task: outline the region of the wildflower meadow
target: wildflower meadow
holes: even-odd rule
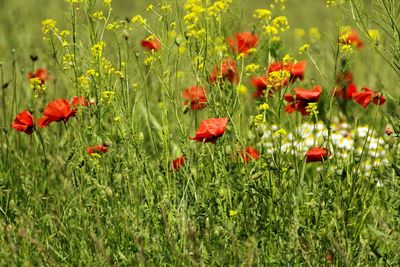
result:
[[[0,7],[0,266],[400,266],[400,2],[396,0],[174,0],[142,1],[108,0],[58,0],[52,1],[2,0]]]

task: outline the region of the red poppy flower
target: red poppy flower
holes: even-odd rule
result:
[[[251,48],[255,48],[257,46],[258,42],[258,36],[249,32],[243,32],[241,33],[236,33],[236,38],[232,37],[228,38],[228,40],[227,41],[231,49],[234,53],[238,54],[242,53],[247,54],[249,49]]]
[[[267,77],[265,76],[257,76],[252,78],[251,77],[250,83],[256,88],[256,92],[253,93],[253,97],[257,97],[255,98],[262,97],[265,93],[266,88],[267,90]]]
[[[292,103],[287,105],[285,108],[285,112],[291,113],[297,110],[297,111],[301,112],[302,115],[308,115],[310,114],[306,111],[306,107],[307,107],[309,103],[314,103],[319,101],[320,96],[322,92],[322,88],[319,86],[314,86],[313,89],[309,90],[301,88],[297,88],[293,90],[295,94],[294,95],[290,94],[286,94],[284,97],[285,100]]]
[[[236,83],[239,79],[236,68],[236,63],[232,58],[228,58],[228,59],[223,60],[219,66],[216,66],[213,72],[210,77],[210,83],[214,83],[218,80],[227,80],[232,83]]]
[[[185,106],[189,104],[190,104],[190,108],[193,110],[198,110],[202,109],[207,106],[206,105],[207,101],[205,93],[205,90],[200,86],[192,86],[190,89],[186,88],[183,93],[184,103]]]
[[[172,161],[171,166],[172,164],[172,170],[177,171],[184,166],[186,158],[184,155],[181,156],[173,160]]]
[[[34,72],[29,72],[28,74],[28,78],[30,79],[34,78],[38,78],[41,82],[43,85],[48,79],[48,71],[44,68],[39,68],[33,73]]]
[[[334,96],[342,100],[351,100],[352,98],[353,93],[357,93],[357,88],[353,81],[353,76],[351,72],[347,71],[345,72],[339,72],[336,79],[336,86],[333,91]]]
[[[249,146],[248,148],[247,146],[244,152],[240,151],[240,155],[241,157],[245,163],[249,162],[251,160],[258,160],[260,155],[258,150],[253,147]]]
[[[322,161],[327,159],[328,157],[328,152],[326,148],[314,147],[307,151],[305,155],[306,161],[307,163],[312,162]]]
[[[18,114],[17,115],[14,121],[11,126],[13,128],[18,131],[23,132],[24,132],[29,135],[32,134],[35,127],[34,117],[32,115],[29,111],[25,110],[26,111],[23,111]]]
[[[353,94],[357,92],[357,87],[352,83],[349,84],[343,88],[339,87],[336,87],[334,90],[334,95],[339,98],[343,100],[350,100],[353,98]]]
[[[351,31],[343,36],[343,38],[339,38],[339,43],[341,44],[345,44],[355,46],[360,49],[361,47],[362,49],[363,43],[361,39],[360,39],[358,34],[356,30],[351,30]]]
[[[142,48],[146,49],[150,51],[157,51],[161,49],[161,44],[159,40],[154,36],[150,35],[152,36],[149,36],[145,39],[141,41],[141,44]]]
[[[200,125],[196,132],[196,136],[194,137],[190,137],[191,140],[195,140],[198,142],[208,143],[207,142],[215,143],[217,139],[223,135],[225,131],[228,122],[228,118],[211,118],[209,119],[203,120]]]
[[[67,122],[70,117],[74,117],[76,113],[77,110],[73,108],[71,110],[71,105],[69,101],[65,99],[58,99],[49,103],[44,110],[43,113],[44,116],[38,120],[38,123],[41,128],[45,127],[52,122],[57,122],[62,121]]]
[[[327,254],[325,257],[326,261],[329,261],[327,262],[332,263],[334,259],[334,255],[331,253]]]
[[[343,83],[345,84],[349,84],[353,82],[353,74],[351,72],[347,71],[345,72],[339,72],[336,79],[336,83],[339,84]]]
[[[372,102],[376,105],[379,105],[377,106],[384,104],[386,100],[384,96],[380,93],[378,93],[368,88],[362,88],[363,92],[354,93],[352,96],[355,101],[361,105],[364,109]]]
[[[72,107],[81,106],[88,106],[88,102],[85,97],[81,96],[74,96],[70,101],[70,103]]]
[[[109,150],[108,149],[107,145],[103,144],[105,145],[98,145],[90,146],[86,148],[86,152],[90,155],[94,154],[92,153],[102,154],[100,153],[105,153]]]
[[[304,74],[307,63],[306,61],[301,61],[297,63],[289,63],[275,62],[268,66],[268,73],[270,73],[276,71],[288,71],[290,74],[290,82],[294,82],[298,79],[303,80],[304,78]]]

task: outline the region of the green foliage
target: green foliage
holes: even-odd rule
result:
[[[10,34],[0,36],[0,82],[0,127],[0,258],[3,266],[40,265],[205,266],[264,265],[336,265],[341,266],[400,265],[400,210],[399,97],[395,55],[398,43],[397,2],[381,0],[371,2],[393,17],[373,16],[385,20],[379,44],[365,42],[360,50],[346,39],[350,33],[344,25],[361,26],[361,32],[368,33],[370,26],[362,17],[371,7],[359,1],[328,1],[329,8],[315,0],[259,3],[231,1],[161,1],[147,7],[139,1],[105,1],[85,0],[53,1],[0,1],[0,29]],[[383,105],[370,104],[365,110],[353,100],[335,97],[331,89],[348,86],[343,76],[351,70],[358,85],[374,89],[387,98]],[[272,95],[255,99],[250,95],[255,91],[250,81],[253,76],[266,76],[268,65],[274,62],[292,63],[308,61],[304,80],[291,81],[291,70],[272,72],[267,79]],[[50,102],[60,98],[70,99],[75,96],[83,97],[89,103],[71,108],[76,116],[41,127],[37,121]],[[320,84],[323,89],[320,99],[306,104],[310,116],[302,116],[297,110],[291,114],[284,112],[294,88],[311,88]],[[214,144],[191,141],[202,121],[209,118],[229,118],[227,128]],[[233,53],[226,41],[238,32],[257,33],[259,43],[246,54]],[[183,97],[184,89],[199,85],[206,90],[207,102],[205,109],[193,111]],[[17,131],[11,125],[22,110],[30,111],[36,122],[32,135]],[[317,156],[317,162],[307,162],[305,152],[316,146],[325,148],[325,156]],[[43,67],[50,72],[44,84],[38,79],[28,79],[28,73]],[[229,57],[235,62],[237,78],[220,72]],[[139,46],[142,40],[150,41],[159,40],[161,49],[147,50]],[[181,168],[175,168],[172,161],[184,154],[185,162]],[[257,148],[259,159],[243,151],[249,147]],[[388,51],[383,62],[373,49]],[[342,13],[343,5],[353,7],[353,13]],[[390,136],[384,133],[389,122]],[[15,12],[21,12],[20,19],[15,19]],[[216,68],[215,82],[211,79]]]

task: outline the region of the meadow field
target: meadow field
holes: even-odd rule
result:
[[[99,0],[1,0],[0,8],[0,266],[400,266],[400,90],[400,3],[396,0],[161,0],[157,1]]]

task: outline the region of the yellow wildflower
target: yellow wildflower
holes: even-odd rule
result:
[[[275,137],[287,135],[287,131],[284,129],[282,128],[280,129],[276,131],[275,131],[274,135]]]
[[[309,51],[307,50],[311,47],[310,46],[309,44],[305,44],[301,46],[298,50],[299,54],[301,54],[306,51]]]
[[[30,86],[31,88],[34,92],[34,96],[37,97],[38,97],[39,94],[44,94],[46,91],[46,85],[38,78],[31,78],[30,81]]]
[[[131,22],[134,23],[138,23],[142,25],[145,25],[146,24],[146,20],[144,19],[143,18],[141,15],[137,15],[133,17],[132,16]]]
[[[264,26],[264,33],[268,35],[274,35],[278,33],[278,29],[273,26]]]
[[[380,40],[380,32],[378,30],[374,29],[369,29],[368,32],[368,34],[372,41],[376,44],[378,44]]]
[[[315,116],[319,114],[318,108],[318,104],[313,102],[309,103],[308,104],[306,107],[306,111],[310,114]]]
[[[270,20],[271,18],[271,11],[267,9],[256,9],[254,12],[253,16],[259,19],[260,20],[266,19],[264,20]]]
[[[294,30],[294,34],[297,39],[302,39],[305,35],[306,34],[304,29],[302,28],[295,28]]]
[[[44,19],[46,20],[42,21],[42,31],[44,34],[48,34],[50,32],[58,32],[58,29],[56,27],[56,21],[53,19]]]
[[[288,28],[289,30],[289,24],[286,16],[278,16],[272,20],[272,25],[277,28],[280,29],[281,32],[286,31]]]
[[[270,107],[269,106],[267,103],[262,103],[264,104],[260,104],[258,107],[259,110],[269,110]]]
[[[308,30],[308,35],[310,39],[311,43],[314,43],[320,39],[321,37],[320,33],[318,28],[313,27]]]
[[[103,49],[105,48],[106,44],[105,42],[101,41],[93,45],[93,48],[92,46],[91,51],[93,58],[97,58],[101,57],[103,53]]]
[[[238,86],[237,91],[240,95],[241,94],[246,95],[248,91],[248,90],[246,86],[242,84],[243,85]]]
[[[107,90],[102,92],[102,96],[100,100],[100,102],[107,103],[105,104],[110,104],[114,101],[115,97],[115,93],[116,92]]]
[[[250,64],[246,66],[245,65],[245,69],[246,73],[252,73],[256,71],[260,68],[260,65],[254,64],[252,64],[254,63]]]
[[[238,211],[236,210],[230,210],[229,212],[229,216],[232,217],[236,216],[238,213]]]

